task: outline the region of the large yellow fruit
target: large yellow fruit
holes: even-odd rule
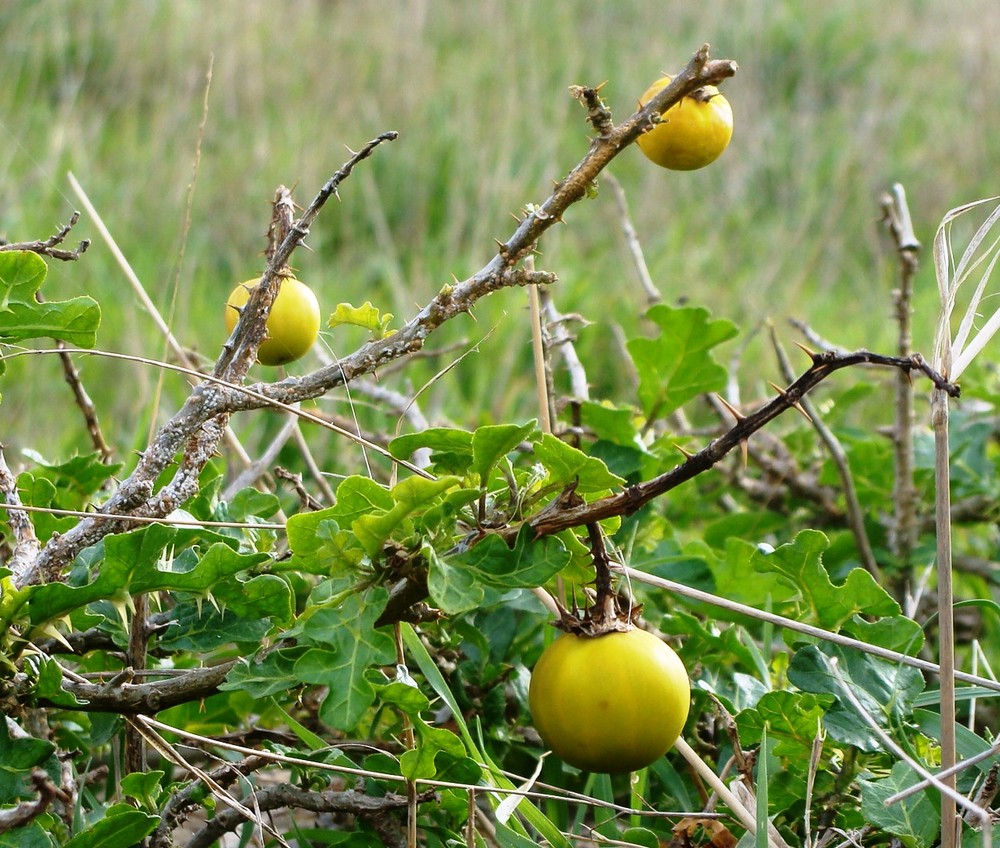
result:
[[[258,360],[261,364],[272,366],[286,364],[300,358],[311,349],[318,336],[320,325],[320,308],[315,295],[309,287],[294,277],[287,277],[282,280],[281,286],[266,323],[267,336],[258,349]],[[242,307],[248,300],[250,291],[259,281],[255,279],[237,285],[227,299],[225,314],[225,324],[231,334],[239,318],[237,307]]]
[[[657,165],[674,170],[692,170],[704,167],[717,159],[730,143],[733,131],[733,112],[728,100],[713,86],[703,86],[685,97],[662,114],[658,124],[638,138],[637,143],[644,154]],[[652,84],[639,100],[643,107],[671,81],[671,77],[665,76]]]
[[[627,772],[647,766],[662,756],[676,741],[686,721],[690,703],[690,684],[682,661],[670,647],[647,631],[633,629],[594,637],[562,635],[545,650],[533,670],[529,688],[529,703],[535,727],[547,746],[564,761],[585,771],[609,773]]]

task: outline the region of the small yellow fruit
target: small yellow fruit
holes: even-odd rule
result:
[[[320,325],[320,309],[317,299],[310,288],[294,277],[287,277],[282,280],[281,286],[266,323],[267,336],[258,349],[258,360],[261,364],[272,366],[286,364],[300,358],[311,349],[318,336]],[[256,278],[236,285],[229,296],[225,311],[225,325],[231,334],[239,318],[238,308],[246,304],[251,290],[258,282]]]
[[[691,696],[688,676],[682,661],[668,645],[646,630],[634,629],[593,637],[568,634],[559,637],[544,651],[532,671],[529,689],[529,705],[536,730],[549,748],[564,761],[580,769],[593,772],[620,773],[644,768],[662,756],[677,740],[687,720]]]
[[[733,134],[733,112],[728,100],[713,86],[704,86],[687,95],[661,115],[661,121],[650,130],[639,137],[637,143],[644,154],[655,164],[673,170],[692,170],[701,168],[716,160],[728,146]],[[644,107],[654,96],[670,83],[671,77],[665,76],[652,84],[639,101]]]

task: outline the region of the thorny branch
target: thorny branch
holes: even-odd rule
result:
[[[155,682],[133,683],[133,672],[127,668],[106,683],[92,683],[63,676],[62,690],[78,699],[79,703],[74,709],[91,712],[113,712],[123,714],[153,714],[180,704],[195,702],[216,693],[236,661],[231,661],[214,666],[189,670],[179,676]],[[15,696],[26,697],[35,689],[37,683],[22,673],[13,675],[12,684]],[[39,703],[52,706],[43,698],[39,698]]]
[[[80,213],[75,211],[67,224],[61,225],[57,232],[45,240],[0,244],[0,252],[7,251],[25,251],[35,253],[64,261],[77,261],[89,247],[91,243],[89,239],[81,240],[76,248],[71,250],[59,247],[80,219]]]
[[[610,161],[652,126],[654,117],[700,86],[720,83],[737,72],[735,61],[710,59],[706,44],[651,102],[617,126],[607,121],[595,121],[599,132],[583,159],[556,187],[541,205],[531,206],[514,232],[480,271],[463,281],[445,287],[396,334],[364,344],[356,352],[310,374],[255,386],[257,397],[211,383],[198,384],[180,410],[162,426],[132,472],[97,512],[163,517],[197,493],[199,472],[213,455],[229,414],[265,406],[272,400],[290,403],[311,399],[423,347],[428,336],[448,320],[471,311],[480,299],[505,287],[552,283],[556,278],[552,273],[526,271],[517,264],[534,250],[539,238],[576,202],[586,197],[589,187]],[[372,140],[335,173],[277,245],[213,371],[213,376],[231,383],[242,383],[265,333],[265,322],[290,256],[302,242],[321,209],[355,167],[382,142],[395,139],[397,134],[389,131]],[[107,535],[128,529],[128,521],[85,519],[63,535],[51,538],[32,565],[15,579],[18,585],[61,579],[62,571],[80,551]],[[153,497],[154,483],[180,452],[184,457],[172,480]],[[596,104],[597,89],[582,89],[583,101]]]
[[[149,848],[171,848],[174,843],[171,832],[183,823],[192,810],[201,805],[201,799],[205,793],[204,785],[199,781],[195,781],[173,794],[160,813],[160,822],[149,841]],[[272,760],[257,756],[248,756],[237,762],[225,764],[209,772],[208,776],[218,785],[227,788],[239,778],[271,764]]]
[[[916,371],[925,374],[938,389],[953,397],[959,396],[959,388],[934,371],[918,353],[908,357],[894,357],[862,350],[851,353],[824,352],[811,354],[813,365],[787,388],[754,412],[742,418],[728,431],[673,469],[648,481],[627,487],[620,493],[582,505],[566,506],[557,500],[527,521],[538,537],[609,518],[631,514],[646,504],[710,468],[727,454],[776,417],[799,404],[805,394],[837,370],[857,365],[877,365],[898,368],[909,373]],[[505,530],[502,535],[512,541],[521,528],[515,526]]]

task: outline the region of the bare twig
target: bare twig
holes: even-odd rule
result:
[[[528,286],[530,332],[531,333],[536,395],[540,428],[543,433],[551,434],[555,417],[551,361],[551,344],[542,321],[542,314],[540,302],[540,291],[538,286]],[[534,272],[534,257],[530,255],[524,259],[525,271]]]
[[[280,466],[274,469],[274,475],[277,479],[286,481],[290,483],[299,498],[302,510],[313,511],[321,509],[324,505],[310,494],[303,483],[301,475],[292,473]]]
[[[152,715],[173,706],[199,700],[216,692],[230,670],[238,661],[231,661],[215,666],[190,670],[180,676],[154,682],[133,684],[127,679],[111,684],[97,684],[64,678],[62,682],[63,691],[70,693],[82,702],[76,709],[92,712],[110,712],[133,715],[138,714]],[[13,688],[20,695],[27,696],[34,688],[34,682],[24,674],[18,673],[13,677]],[[40,698],[39,703],[46,703],[45,698]]]
[[[624,189],[616,178],[611,174],[605,174],[604,179],[605,183],[610,187],[615,201],[622,233],[640,284],[643,290],[647,305],[651,306],[663,301],[662,295],[653,282],[647,266],[639,239],[631,218]]]
[[[25,575],[29,573],[41,547],[28,512],[22,509],[17,509],[21,504],[16,478],[7,464],[2,447],[0,445],[0,501],[7,509],[8,522],[15,541],[13,552],[6,565],[12,573],[12,578],[15,586],[21,585]]]
[[[31,782],[37,796],[34,800],[20,802],[16,806],[0,810],[0,833],[6,832],[25,827],[45,812],[56,799],[67,801],[70,800],[60,788],[50,780],[46,772],[39,768],[31,772]]]
[[[58,247],[80,219],[80,214],[77,210],[72,215],[68,223],[60,226],[56,234],[44,240],[0,244],[0,252],[9,251],[26,251],[35,253],[64,261],[77,261],[89,247],[91,243],[89,239],[82,240],[75,249],[71,250]]]
[[[312,791],[300,788],[291,784],[278,784],[258,790],[255,794],[255,806],[262,812],[285,808],[299,809],[317,813],[344,813],[362,817],[375,827],[381,825],[388,828],[386,833],[380,833],[384,841],[388,833],[401,830],[398,822],[389,823],[388,814],[395,811],[406,810],[407,796],[391,793],[378,797],[355,790],[340,791],[336,790]],[[234,830],[246,820],[246,816],[236,809],[226,808],[217,813],[215,817],[192,836],[186,844],[190,848],[208,848],[216,843],[226,833]],[[432,802],[437,797],[435,790],[428,790],[418,794],[416,799],[418,803]],[[405,836],[401,844],[406,845]]]
[[[954,787],[953,773],[943,780],[927,771],[920,763],[898,745],[869,713],[839,670],[836,656],[829,659],[834,677],[840,685],[837,696],[848,701],[864,722],[881,741],[885,749],[904,762],[925,780],[949,798],[953,805],[958,804],[975,815],[981,823],[988,824],[990,820],[989,814],[956,791]],[[949,824],[954,824],[954,812],[951,821],[942,820],[943,831]],[[942,715],[942,729],[944,717]]]
[[[675,743],[675,747],[680,754],[704,781],[709,784],[729,808],[736,820],[752,834],[756,834],[756,822],[753,810],[747,808],[728,788],[718,777],[713,770],[706,765],[701,758],[681,736]],[[775,845],[769,839],[769,845]]]
[[[567,328],[569,317],[560,313],[556,307],[550,289],[538,289],[542,309],[548,330],[547,334],[550,340],[551,349],[561,357],[570,379],[570,390],[573,401],[581,401],[590,400],[589,385],[585,368],[576,350],[574,340]]]
[[[1000,742],[995,742],[990,747],[974,755],[955,764],[948,772],[940,771],[933,775],[938,779],[956,774],[966,769],[1000,753]],[[927,779],[923,779],[888,797],[884,800],[885,805],[889,806],[899,801],[925,790],[932,782]],[[997,768],[996,763],[993,768]]]
[[[132,596],[132,605],[133,609],[129,631],[129,642],[127,650],[127,667],[131,670],[145,670],[147,665],[147,641],[149,637],[147,622],[149,611],[149,599],[147,593],[138,593]],[[124,755],[125,773],[145,773],[147,769],[145,737],[130,723],[126,723],[124,735],[125,750]]]
[[[149,848],[170,848],[174,844],[171,834],[184,820],[191,810],[201,805],[205,790],[201,781],[194,781],[173,795],[160,811],[160,823],[150,838]],[[245,776],[270,764],[270,760],[250,754],[238,762],[224,764],[208,773],[212,780],[220,786],[229,786],[241,776]]]
[[[946,774],[943,783],[951,792],[941,790],[941,848],[952,848],[956,845],[958,821],[956,802],[952,795],[956,785],[954,776],[950,772],[957,761],[955,721],[956,713],[955,670],[954,593],[953,586],[949,438],[949,402],[947,394],[937,388],[932,393],[932,422],[935,439],[935,480],[937,531],[937,566],[938,652],[940,665],[941,767]]]
[[[912,383],[903,372],[896,376],[896,419],[892,434],[896,457],[893,501],[895,513],[890,529],[889,540],[890,548],[904,566],[908,564],[918,539],[917,492],[913,479],[914,467],[913,442],[914,408]],[[915,236],[903,186],[897,183],[882,199],[883,219],[894,241],[899,260],[900,272],[899,286],[893,293],[898,334],[897,352],[901,357],[911,354],[912,294],[913,282],[918,266],[918,256],[921,245]]]
[[[71,185],[115,259],[140,302],[148,313],[170,349],[184,368],[195,378],[192,382],[200,380],[201,376],[191,360],[186,349],[175,337],[139,278],[87,194],[72,172],[67,176]],[[249,457],[231,430],[227,437],[227,441],[244,464],[249,464]]]
[[[113,456],[113,451],[107,443],[102,430],[95,405],[84,387],[80,373],[70,356],[64,349],[60,356],[66,381],[70,386],[77,404],[81,411],[94,448],[100,453],[103,462],[109,463]],[[66,349],[65,343],[57,340],[57,348]]]

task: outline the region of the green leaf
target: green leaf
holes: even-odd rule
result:
[[[411,780],[430,779],[437,775],[436,759],[439,753],[443,753],[455,759],[465,758],[465,746],[459,737],[450,730],[430,726],[419,717],[411,717],[418,740],[417,747],[406,751],[400,757],[401,774]]]
[[[47,700],[55,705],[70,708],[79,706],[81,702],[71,693],[66,691],[62,688],[63,676],[62,668],[57,661],[42,654],[36,661],[38,665],[38,671],[37,680],[33,690],[34,697]]]
[[[188,566],[188,558],[177,556],[169,560],[160,558],[169,543],[176,551],[202,537],[221,538],[197,528],[173,528],[163,525],[152,525],[141,530],[110,535],[104,539],[104,559],[94,580],[86,585],[75,587],[56,582],[34,587],[29,604],[32,623],[36,624],[57,618],[94,601],[108,599],[123,600],[127,595],[161,591],[186,591],[200,597],[210,597],[217,587],[224,601],[240,591],[247,583],[238,578],[239,573],[270,558],[265,554],[241,554],[231,547],[232,542],[214,542],[192,566]],[[288,604],[279,598],[276,613]]]
[[[889,615],[871,622],[858,616],[853,617],[842,626],[843,633],[864,642],[913,656],[918,655],[925,642],[924,631],[921,624],[903,615]]]
[[[343,325],[349,325],[358,326],[368,330],[377,338],[383,338],[390,334],[388,327],[394,317],[391,312],[381,316],[378,309],[374,307],[370,301],[366,301],[361,307],[356,307],[348,303],[340,303],[328,319],[327,326],[333,328]]]
[[[885,731],[890,729],[890,718],[908,719],[915,698],[925,686],[922,674],[915,668],[896,665],[868,655],[834,645],[815,646],[810,645],[795,651],[787,672],[788,680],[804,691],[836,696],[837,701],[826,713],[824,723],[831,736],[837,740],[869,752],[881,750],[881,740],[864,721],[846,693],[851,692],[866,711]]]
[[[597,438],[611,442],[618,445],[636,449],[645,452],[645,448],[639,436],[639,415],[636,409],[629,407],[616,407],[607,402],[583,401],[580,405],[580,413],[581,425]]]
[[[642,848],[660,848],[661,843],[655,832],[647,828],[635,826],[627,828],[622,834],[622,841],[632,845],[642,846]]]
[[[714,593],[734,601],[758,608],[770,606],[776,609],[797,596],[797,590],[777,573],[754,573],[753,563],[759,554],[756,545],[737,537],[731,537],[725,541],[724,547],[721,551],[711,548],[700,539],[686,543],[683,548],[684,558],[688,560],[702,559],[709,566],[714,582]],[[715,609],[713,616],[746,621],[745,616]],[[663,576],[670,577],[669,572],[663,571]]]
[[[36,451],[28,449],[23,453],[35,463],[30,473],[34,479],[45,479],[51,481],[59,492],[58,505],[65,508],[82,509],[100,489],[120,472],[123,467],[122,463],[110,464],[105,463],[101,454],[97,452],[75,456],[65,461],[55,463],[46,459]]]
[[[577,492],[581,494],[603,492],[623,484],[624,479],[610,472],[604,462],[588,455],[550,434],[544,434],[534,448],[536,458],[547,470],[549,483],[563,486],[575,483]]]
[[[322,512],[335,519],[342,525],[348,525],[359,517],[380,510],[390,510],[396,501],[387,489],[368,477],[356,475],[345,478],[337,488],[337,502],[335,506]]]
[[[990,750],[991,746],[985,739],[961,724],[955,722],[954,729],[956,750],[959,760],[964,760],[979,756]],[[940,713],[919,709],[914,711],[913,718],[921,732],[932,739],[940,741],[941,729],[941,717]],[[1000,761],[1000,753],[978,761],[973,767],[980,771],[983,775],[988,774],[992,767]],[[996,692],[990,693],[995,696]]]
[[[265,617],[252,617],[236,614],[231,607],[224,610],[192,601],[178,603],[172,612],[170,626],[158,635],[157,644],[160,649],[170,651],[212,652],[227,644],[245,644],[262,643],[274,625]]]
[[[224,683],[219,686],[220,690],[243,691],[253,698],[262,698],[297,687],[302,682],[295,672],[295,663],[309,649],[297,646],[290,648],[283,648],[272,651],[262,660],[252,659],[242,659],[230,670]]]
[[[430,701],[422,691],[414,685],[398,680],[394,680],[388,683],[375,686],[378,696],[382,703],[392,706],[412,718],[419,717],[420,713],[430,708]],[[461,752],[464,756],[464,747]]]
[[[535,841],[524,836],[504,824],[496,823],[494,827],[497,844],[502,848],[537,848],[538,844]]]
[[[499,462],[535,430],[537,422],[533,420],[523,425],[489,425],[477,428],[472,437],[473,471],[478,474],[484,487],[494,466]]]
[[[265,574],[252,577],[246,580],[239,579],[219,581],[212,589],[212,595],[218,605],[242,618],[257,621],[271,619],[280,624],[287,624],[292,620],[294,613],[293,601],[291,589],[286,581],[275,575]]]
[[[407,459],[420,449],[427,449],[431,451],[431,458],[436,468],[452,474],[465,475],[471,466],[473,454],[473,433],[465,430],[450,428],[430,428],[416,433],[403,435],[390,441],[388,448],[395,458]]]
[[[456,477],[444,477],[432,480],[415,476],[406,479],[391,489],[390,495],[394,503],[391,509],[380,513],[363,515],[352,522],[351,528],[356,538],[369,556],[375,556],[395,530],[416,512],[425,510],[434,504],[443,494],[457,485],[461,481]]]
[[[787,516],[764,509],[730,513],[707,523],[702,538],[707,545],[714,548],[723,548],[728,539],[735,537],[754,544],[774,534],[786,531],[788,520]]]
[[[666,416],[700,394],[724,388],[727,372],[710,355],[711,348],[735,336],[738,329],[730,321],[711,320],[707,309],[688,307],[675,309],[661,304],[650,309],[646,316],[658,326],[660,333],[655,339],[634,339],[626,343],[640,378],[638,393],[646,417],[650,420]]]
[[[337,490],[337,502],[335,506],[318,511],[297,513],[288,519],[287,526],[288,540],[293,556],[287,567],[295,570],[338,577],[355,576],[365,553],[349,527],[359,517],[392,509],[394,502],[388,490],[369,478],[358,476],[351,476],[342,481]]]
[[[826,695],[779,690],[768,692],[761,696],[754,708],[741,711],[736,717],[741,742],[746,745],[762,744],[765,728],[770,739],[774,744],[773,755],[793,761],[807,763],[811,753],[814,739],[821,730],[821,724],[826,710],[833,702],[833,698]]]
[[[940,828],[940,805],[927,789],[889,806],[884,803],[890,796],[919,782],[921,777],[905,762],[895,762],[890,776],[882,779],[870,779],[862,778],[858,780],[861,790],[861,812],[864,820],[891,834],[898,836],[908,848],[923,848],[934,844]]]
[[[158,816],[150,815],[125,804],[119,804],[110,808],[107,815],[85,830],[66,842],[64,848],[130,848],[140,842],[153,831],[160,821]]]
[[[52,756],[56,749],[54,745],[48,741],[30,737],[11,737],[6,716],[0,722],[0,804],[8,804],[33,795],[33,790],[29,780],[32,770],[41,765]]]
[[[477,608],[481,605],[485,596],[485,590],[475,571],[466,567],[447,556],[441,556],[430,544],[424,544],[422,550],[428,564],[428,592],[435,604],[446,614],[453,615]]]
[[[827,537],[819,531],[804,530],[790,543],[784,544],[771,553],[756,552],[752,561],[755,570],[761,573],[777,574],[797,590],[807,612],[800,618],[836,633],[846,621],[858,614],[873,616],[899,616],[900,606],[875,580],[870,573],[860,568],[853,569],[839,587],[834,584],[822,562],[822,555],[829,545]]]
[[[246,488],[236,493],[228,505],[228,515],[232,520],[244,522],[251,521],[255,518],[266,519],[275,515],[280,508],[280,500],[274,493],[261,491],[251,488]]]
[[[500,536],[493,534],[488,536],[469,550],[459,553],[439,556],[430,562],[428,585],[432,597],[436,603],[463,609],[472,609],[468,604],[474,599],[482,597],[478,584],[504,590],[541,586],[568,564],[570,557],[565,545],[558,537],[550,536],[534,541],[532,529],[524,527],[518,535],[513,548],[508,547]],[[455,585],[447,585],[449,580],[455,581]]]
[[[38,302],[34,297],[47,276],[47,265],[37,254],[23,251],[0,252],[0,342],[17,342],[38,338],[55,338],[75,346],[89,348],[96,344],[96,333],[101,317],[100,307],[92,297],[83,296],[64,301],[50,301]]]
[[[299,639],[311,647],[295,662],[294,673],[303,682],[330,687],[320,710],[320,717],[332,727],[347,731],[354,729],[374,701],[376,692],[365,673],[369,667],[386,665],[395,662],[395,648],[392,638],[386,633],[375,629],[374,624],[384,608],[388,595],[384,589],[379,588],[363,593],[353,593],[336,606],[317,608],[303,624]]]
[[[51,848],[55,845],[49,831],[36,820],[27,826],[18,828],[14,830],[0,833],[0,848]]]
[[[133,772],[126,775],[121,779],[120,788],[125,795],[136,799],[146,809],[152,811],[157,808],[157,801],[161,788],[160,782],[166,773],[161,769],[148,772]]]

